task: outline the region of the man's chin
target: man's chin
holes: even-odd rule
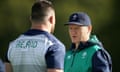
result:
[[[77,41],[72,41],[72,43],[80,43]]]
[[[77,43],[74,41],[72,41],[72,43]]]

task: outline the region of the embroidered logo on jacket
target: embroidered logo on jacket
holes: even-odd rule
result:
[[[82,57],[83,59],[86,58],[87,54],[87,52],[83,52]]]

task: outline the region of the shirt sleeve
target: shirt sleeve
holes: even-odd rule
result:
[[[49,47],[45,57],[48,70],[49,69],[63,69],[64,67],[64,63],[65,51],[65,47],[63,46],[57,45],[53,45]]]
[[[0,72],[5,72],[5,67],[2,61],[0,59]]]
[[[110,55],[106,52],[101,49],[97,51],[93,56],[92,63],[92,69],[93,67],[92,71],[93,70],[92,72],[112,72],[112,63]]]

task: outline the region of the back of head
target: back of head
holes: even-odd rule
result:
[[[31,16],[31,20],[35,22],[40,22],[44,21],[45,15],[46,17],[49,13],[49,10],[54,10],[53,6],[51,2],[46,0],[39,0],[35,2],[32,7]]]

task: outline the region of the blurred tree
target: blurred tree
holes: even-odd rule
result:
[[[23,1],[19,0],[1,0],[0,5],[0,38],[1,42],[0,45],[1,43],[0,47],[1,45],[0,52],[1,52],[0,56],[2,56],[2,59],[5,54],[5,50],[6,51],[8,47],[8,43],[12,40],[14,39],[21,33],[28,29],[29,25],[30,27],[29,20],[31,6],[33,2],[32,0],[27,0]]]

